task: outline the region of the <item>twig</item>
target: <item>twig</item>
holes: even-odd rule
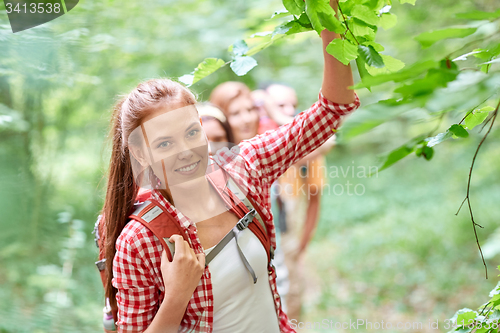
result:
[[[457,216],[465,201],[467,201],[471,218],[473,228],[476,240],[481,256],[485,269],[486,279],[488,279],[487,267],[478,238],[476,226],[483,228],[481,225],[477,224],[474,220],[473,213],[470,201],[470,186],[472,173],[476,158],[481,147],[484,142],[489,134],[493,126],[495,121],[498,114],[498,111],[500,107],[500,100],[493,114],[492,120],[488,130],[483,137],[478,146],[473,157],[470,169],[468,178],[467,191],[466,196],[455,215]]]
[[[481,128],[478,133],[480,133],[487,125],[492,119],[493,117],[493,115],[491,116],[484,122],[482,127]]]
[[[483,315],[484,312],[488,306],[491,302],[490,300],[489,302],[485,304],[480,314],[478,315]]]
[[[343,18],[344,22],[346,26],[346,28],[351,34],[358,45],[360,45],[360,44],[357,40],[355,36],[349,27],[347,23],[347,20],[344,14],[341,9],[339,2],[339,0],[337,0],[337,2],[338,8]]]

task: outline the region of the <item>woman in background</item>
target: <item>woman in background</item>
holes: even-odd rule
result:
[[[216,151],[224,147],[231,148],[234,146],[234,139],[232,131],[223,112],[219,108],[209,103],[206,102],[202,103],[198,103],[196,106],[199,115],[202,122],[202,126],[207,136],[209,143],[209,151],[210,155],[214,155]]]

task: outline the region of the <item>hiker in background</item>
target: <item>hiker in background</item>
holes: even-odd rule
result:
[[[214,105],[207,102],[199,103],[196,106],[199,115],[202,122],[202,126],[207,136],[209,143],[209,151],[210,155],[214,155],[218,150],[224,147],[231,148],[235,145],[234,140],[234,136],[225,116],[221,110]]]
[[[279,190],[277,201],[278,215],[279,217],[277,227],[280,232],[280,245],[283,252],[286,266],[289,273],[289,289],[286,297],[287,313],[290,318],[300,321],[301,310],[306,278],[304,274],[304,252],[313,236],[319,219],[322,188],[327,183],[325,154],[329,152],[335,143],[335,135],[323,145],[289,168],[277,181],[279,185],[274,187]],[[294,89],[284,84],[271,84],[264,90],[256,90],[252,94],[260,107],[260,112],[268,114],[269,118],[262,124],[260,130],[264,131],[291,121],[298,114],[297,110],[298,100]],[[272,116],[279,111],[284,117],[277,118]]]
[[[252,98],[250,89],[243,82],[227,81],[216,86],[211,93],[209,98],[209,102],[218,107],[224,113],[233,133],[235,142],[237,144],[244,140],[252,139],[257,133],[259,122],[259,112]]]

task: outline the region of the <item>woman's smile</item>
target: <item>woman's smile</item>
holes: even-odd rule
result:
[[[200,162],[201,160],[198,161],[184,166],[177,169],[175,169],[175,171],[183,175],[191,175],[195,173],[199,168]]]

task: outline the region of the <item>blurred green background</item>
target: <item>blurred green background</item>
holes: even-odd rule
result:
[[[268,19],[273,12],[283,8],[278,0],[186,1],[157,0],[148,2],[82,1],[69,13],[45,25],[13,34],[5,11],[0,9],[0,332],[101,332],[103,291],[95,264],[97,250],[91,232],[103,203],[106,171],[109,158],[109,143],[106,139],[111,108],[118,95],[127,93],[141,81],[153,77],[178,77],[189,72],[206,57],[228,59],[227,46],[255,32],[272,29],[277,23]],[[429,322],[439,320],[439,331],[445,331],[443,322],[462,307],[475,308],[486,301],[488,293],[498,282],[496,267],[499,263],[500,169],[499,132],[494,130],[480,151],[472,180],[471,195],[476,221],[485,228],[478,229],[479,239],[487,251],[489,277],[486,281],[466,206],[454,216],[465,195],[470,162],[481,137],[477,132],[466,139],[448,141],[437,147],[431,162],[411,156],[371,178],[344,176],[330,178],[330,184],[363,184],[363,195],[323,195],[321,218],[315,237],[307,252],[308,280],[303,321],[347,321],[359,318],[375,321]],[[269,80],[287,83],[297,90],[302,110],[316,101],[322,78],[321,41],[313,31],[282,40],[254,56],[260,65],[243,77],[237,77],[227,66],[191,87],[205,101],[212,88],[226,80],[241,80],[253,88]],[[497,0],[464,1],[444,0],[418,0],[415,6],[394,4],[392,10],[398,17],[396,28],[378,33],[378,41],[386,47],[386,52],[409,64],[428,55],[412,38],[421,32],[462,22],[454,18],[454,14],[474,9],[493,10],[500,8]],[[377,155],[395,148],[417,134],[426,121],[421,110],[414,110],[348,141],[340,135],[339,144],[328,155],[328,167],[368,167],[377,165]],[[387,90],[382,86],[371,93],[364,89],[358,91],[363,106],[387,97]],[[431,52],[438,58],[460,47],[461,40],[436,45]],[[461,115],[448,114],[456,123]]]

